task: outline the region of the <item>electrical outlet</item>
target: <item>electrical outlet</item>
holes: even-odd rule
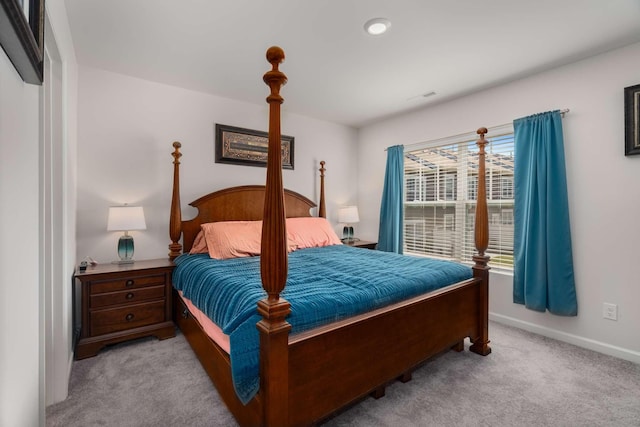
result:
[[[617,321],[617,305],[615,304],[607,303],[603,303],[603,318],[612,320]]]

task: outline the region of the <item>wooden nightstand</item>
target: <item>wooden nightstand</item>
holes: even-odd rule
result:
[[[155,260],[139,261],[129,264],[101,264],[90,266],[83,272],[77,270],[75,276],[81,288],[81,330],[74,357],[80,359],[94,356],[106,345],[141,337],[153,335],[160,339],[175,337],[175,326],[172,320],[172,288],[171,277],[174,265],[168,258]]]
[[[376,249],[377,243],[377,242],[366,241],[362,240],[356,240],[352,242],[344,242],[344,244],[355,247],[369,249]]]

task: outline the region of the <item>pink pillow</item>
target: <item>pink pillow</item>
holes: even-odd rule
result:
[[[261,247],[261,241],[262,221],[227,221],[223,222],[206,223],[201,225],[210,257],[216,259],[225,259],[260,255]]]
[[[206,241],[204,234],[205,233],[201,230],[197,235],[193,242],[192,247],[189,253],[189,254],[193,254],[208,253],[208,249]]]
[[[209,253],[210,258],[219,259],[226,259],[261,255],[261,243],[262,221],[225,221],[223,222],[206,223],[201,225],[201,231],[196,237],[190,253]],[[286,223],[289,252],[298,249],[342,244],[329,222],[325,218],[306,217],[302,218],[287,218]]]
[[[325,218],[317,217],[301,217],[299,218],[287,218],[286,223],[287,233],[290,244],[294,244],[297,249],[315,247],[319,247],[342,244],[329,222]]]

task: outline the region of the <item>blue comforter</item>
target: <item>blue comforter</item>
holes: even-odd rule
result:
[[[292,325],[292,334],[377,308],[470,278],[472,274],[471,268],[454,262],[407,256],[340,245],[303,249],[289,254],[289,271],[285,291],[280,295],[291,303],[291,313],[286,320]],[[220,260],[211,259],[207,254],[191,255],[184,254],[175,260],[176,268],[173,275],[173,284],[230,337],[232,374],[237,396],[246,404],[259,389],[259,334],[255,324],[262,318],[256,312],[257,302],[266,297],[260,278],[260,257],[254,257]]]

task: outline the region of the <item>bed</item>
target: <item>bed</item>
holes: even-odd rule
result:
[[[303,282],[297,276],[300,265],[324,264],[310,257],[328,248],[308,248],[291,251],[291,242],[287,232],[287,221],[311,218],[311,210],[317,207],[320,219],[326,217],[324,190],[325,164],[321,161],[319,206],[304,196],[283,188],[280,152],[280,105],[283,101],[279,92],[287,77],[278,69],[285,56],[279,47],[271,47],[266,54],[273,68],[263,76],[271,91],[267,99],[270,110],[266,185],[233,187],[209,193],[189,204],[199,211],[195,218],[183,221],[181,217],[179,171],[181,155],[179,142],[173,144],[174,171],[170,223],[170,258],[176,261],[175,281],[182,283],[180,266],[186,258],[199,256],[199,264],[208,263],[206,255],[187,255],[204,225],[240,221],[261,222],[260,255],[233,262],[237,271],[252,271],[255,279],[260,276],[262,297],[248,322],[257,321],[257,392],[249,398],[238,394],[234,385],[236,358],[232,341],[231,351],[205,331],[204,307],[197,307],[183,292],[182,285],[174,284],[174,319],[212,380],[225,403],[241,426],[299,426],[316,424],[369,394],[377,398],[383,397],[386,384],[396,380],[410,381],[412,370],[431,357],[449,349],[463,351],[465,338],[470,338],[469,350],[484,356],[490,353],[488,334],[488,257],[485,253],[488,243],[484,156],[485,128],[479,129],[479,172],[475,227],[476,253],[469,274],[447,285],[393,299],[386,304],[297,330],[296,315],[304,299],[296,299],[292,282]],[[401,256],[376,254],[368,250],[331,245],[341,258],[349,259],[353,256]],[[314,276],[308,282],[322,282],[326,277]],[[291,295],[291,303],[283,297]]]

